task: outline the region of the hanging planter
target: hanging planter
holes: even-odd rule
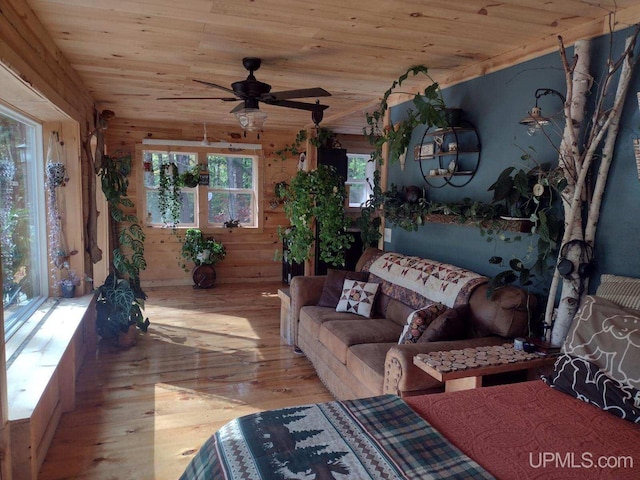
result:
[[[53,187],[64,186],[67,179],[66,174],[66,168],[64,164],[60,162],[56,162],[52,163],[49,163],[46,165],[47,179],[48,184]]]

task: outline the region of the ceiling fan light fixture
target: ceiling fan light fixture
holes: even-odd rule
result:
[[[256,108],[242,108],[234,113],[244,131],[251,131],[249,132],[257,131],[259,132],[263,130],[264,124],[267,119],[267,114]]]

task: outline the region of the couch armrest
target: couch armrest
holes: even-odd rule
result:
[[[308,305],[316,305],[321,296],[326,276],[296,276],[292,278],[290,285],[290,294],[291,298],[290,309],[290,320],[293,326],[293,341],[297,346],[297,340],[299,316],[301,308]]]
[[[506,339],[499,337],[484,337],[461,340],[397,345],[392,347],[386,355],[383,388],[383,393],[395,394],[401,396],[416,394],[435,389],[441,389],[443,384],[413,364],[413,358],[419,353],[426,353],[482,346],[499,345],[504,343]]]

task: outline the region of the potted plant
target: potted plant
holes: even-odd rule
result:
[[[144,318],[142,311],[146,297],[139,284],[125,279],[119,279],[112,272],[97,290],[96,305],[96,327],[98,335],[103,338],[114,339],[118,342],[118,345],[126,347],[135,344],[136,334],[136,326],[146,333],[149,323],[148,318]]]
[[[96,289],[96,329],[99,337],[117,340],[120,345],[126,346],[135,343],[136,327],[146,332],[150,323],[148,318],[143,317],[144,302],[147,297],[140,285],[140,271],[146,269],[146,261],[144,257],[144,248],[145,234],[136,216],[125,212],[123,208],[130,208],[135,205],[128,196],[128,176],[131,171],[131,156],[118,157],[103,156],[99,173],[103,192],[109,204],[111,227],[115,232],[118,223],[120,233],[115,236],[115,242],[112,254],[112,268],[103,285]]]
[[[214,286],[216,275],[214,265],[219,261],[224,259],[226,255],[226,250],[223,244],[210,237],[205,238],[199,228],[189,228],[185,233],[185,237],[182,245],[181,252],[182,257],[187,261],[196,264],[192,271],[192,277],[194,284],[197,288],[210,288]],[[181,266],[187,271],[187,267],[184,262]]]
[[[64,278],[61,278],[58,282],[60,289],[61,296],[65,298],[71,298],[75,297],[75,291],[76,287],[80,285],[81,281],[80,277],[76,274],[75,270],[69,268],[67,264],[63,268],[63,270],[66,270],[66,274]]]

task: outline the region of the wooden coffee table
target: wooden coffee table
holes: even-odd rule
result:
[[[521,370],[527,370],[529,379],[534,379],[544,367],[548,367],[555,362],[555,356],[542,356],[538,354],[515,350],[512,343],[506,343],[502,345],[479,347],[419,354],[414,357],[414,364],[424,371],[445,384],[445,392],[471,389],[482,387],[483,376]]]

